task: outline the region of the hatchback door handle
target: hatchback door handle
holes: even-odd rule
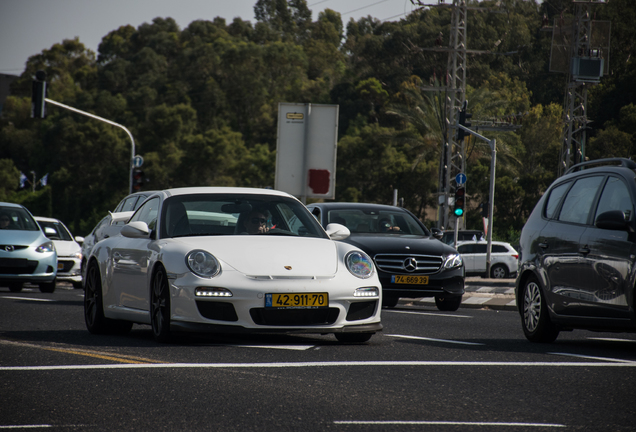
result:
[[[581,247],[583,248],[579,248],[579,253],[586,255],[590,253],[590,249],[587,247]]]

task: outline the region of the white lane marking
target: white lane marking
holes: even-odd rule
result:
[[[593,360],[595,360],[613,362],[618,362],[631,363],[634,361],[619,359],[601,357],[589,356],[566,353],[551,352],[547,354],[566,356],[578,358],[583,358]]]
[[[453,366],[484,367],[493,366],[502,367],[506,366],[523,367],[612,367],[636,367],[636,361],[623,363],[607,362],[468,362],[446,361],[352,361],[348,362],[294,362],[272,363],[176,363],[134,364],[126,363],[94,365],[64,365],[42,366],[6,366],[0,367],[0,371],[40,371],[63,370],[135,369],[206,368],[212,369],[233,368],[301,368],[324,367],[381,366],[389,367],[394,366],[402,367],[415,366]]]
[[[388,310],[383,310],[382,313],[390,312],[391,313],[413,314],[420,315],[442,316],[447,317],[471,318],[474,318],[471,316],[462,315],[456,314],[451,314],[432,313],[422,312],[410,311]]]
[[[37,301],[48,302],[52,302],[56,300],[50,299],[46,299],[30,298],[22,297],[4,296],[0,296],[0,298],[10,299],[19,300]]]
[[[388,334],[383,335],[386,336],[398,338],[431,341],[436,342],[440,342],[456,344],[471,345],[486,345],[482,343],[463,342],[465,341],[448,340],[440,339],[424,337],[414,336],[402,335]]]
[[[525,427],[548,427],[561,428],[566,427],[566,425],[560,424],[538,423],[501,422],[464,422],[442,421],[334,421],[334,424],[340,424],[345,425],[349,424],[358,425],[456,425],[487,426]]]
[[[218,344],[217,346],[235,347],[246,348],[259,348],[272,349],[295,350],[308,350],[316,347],[316,345],[251,345],[229,344]]]
[[[636,340],[629,339],[611,338],[587,337],[589,338],[586,339],[592,340],[607,341],[620,342],[624,342],[635,343],[636,341]]]

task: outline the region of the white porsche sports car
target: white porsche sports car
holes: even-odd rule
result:
[[[347,238],[348,228],[338,224],[330,224],[325,231],[300,201],[286,193],[267,189],[196,187],[160,191],[148,198],[121,230],[121,235],[100,240],[93,248],[86,267],[84,311],[87,328],[92,334],[129,332],[133,323],[150,324],[156,341],[166,342],[175,331],[271,333],[333,333],[341,342],[367,342],[375,332],[381,330],[381,286],[371,258],[356,247],[336,240]]]

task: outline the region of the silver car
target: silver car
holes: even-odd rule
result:
[[[496,241],[492,241],[491,257],[490,278],[500,279],[503,278],[514,278],[518,270],[518,253],[509,243]],[[468,241],[458,242],[457,249],[464,261],[466,271],[466,275],[486,277],[487,257],[487,241],[482,240],[478,241]]]
[[[63,281],[70,282],[76,290],[82,288],[81,262],[82,256],[80,244],[84,242],[84,238],[79,236],[73,237],[67,227],[58,219],[35,216],[35,218],[47,237],[53,241],[58,255],[56,281]]]
[[[50,293],[55,290],[55,280],[57,273],[57,255],[55,247],[52,241],[46,237],[31,214],[24,206],[17,204],[0,202],[0,286],[7,286],[13,292],[21,291],[24,283],[39,284],[40,291]]]

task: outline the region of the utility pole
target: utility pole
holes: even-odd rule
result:
[[[570,166],[585,161],[586,131],[590,122],[587,117],[587,98],[588,88],[599,83],[602,76],[608,65],[605,61],[609,56],[610,23],[606,21],[592,21],[592,4],[605,4],[605,0],[573,0],[575,11],[574,17],[571,21],[560,18],[555,19],[552,31],[553,35],[550,68],[550,72],[565,72],[567,76],[565,92],[564,115],[562,138],[562,146],[558,170],[558,176],[563,175]]]

